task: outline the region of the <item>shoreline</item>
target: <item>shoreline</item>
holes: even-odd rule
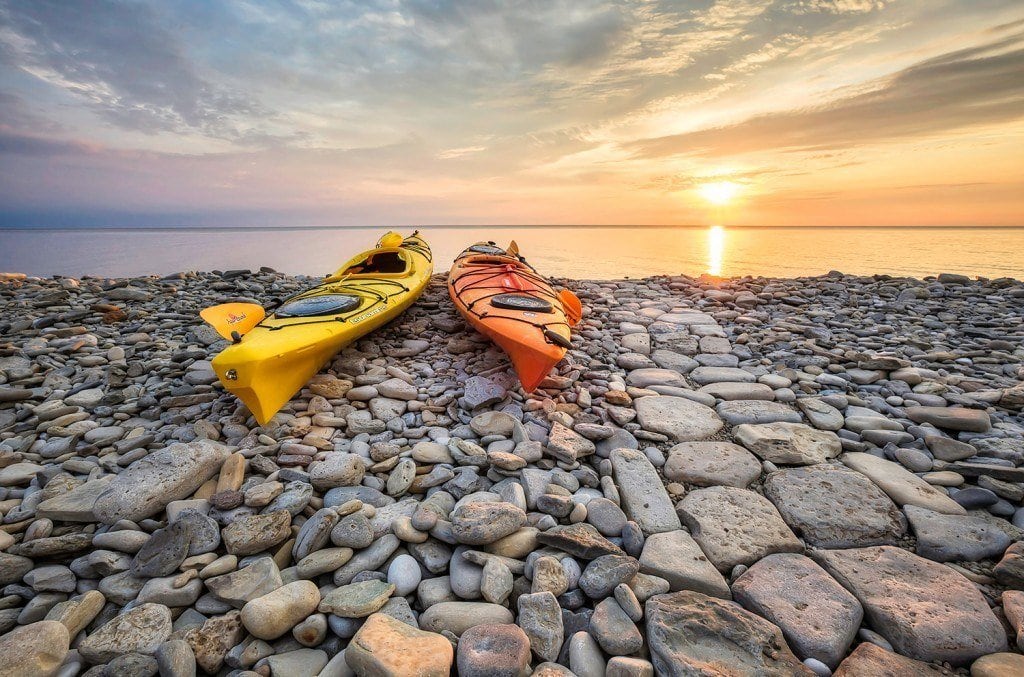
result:
[[[0,577],[7,586],[0,610],[0,658],[12,666],[61,665],[69,676],[106,663],[143,673],[156,665],[275,674],[343,675],[343,663],[363,671],[404,665],[474,675],[506,670],[545,675],[574,674],[650,674],[713,655],[750,671],[921,670],[920,660],[962,674],[977,659],[997,667],[1024,657],[1024,282],[943,274],[930,279],[829,274],[802,278],[701,278],[666,276],[616,280],[551,280],[574,289],[587,310],[568,358],[531,397],[519,391],[503,354],[466,327],[450,304],[440,274],[405,315],[341,353],[267,425],[259,428],[217,383],[208,361],[225,343],[197,318],[201,307],[230,300],[264,300],[302,289],[317,277],[229,271],[117,279],[0,277]],[[491,652],[487,637],[500,637],[510,651]],[[728,639],[741,632],[750,642],[740,649]]]

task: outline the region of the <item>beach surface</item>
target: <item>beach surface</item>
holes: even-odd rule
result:
[[[447,297],[442,275],[401,318],[342,352],[267,425],[260,427],[218,383],[209,362],[226,343],[197,317],[202,307],[228,301],[267,302],[317,283],[265,269],[121,279],[0,277],[0,675],[449,675],[729,675],[1024,674],[1024,282],[945,275],[924,279],[830,275],[801,279],[656,277],[617,281],[554,280],[578,293],[586,310],[566,359],[532,395],[521,392],[504,354],[464,324]]]

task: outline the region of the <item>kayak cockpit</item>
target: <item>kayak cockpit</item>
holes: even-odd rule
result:
[[[383,275],[392,276],[401,276],[407,274],[411,264],[406,253],[398,248],[393,250],[375,251],[361,261],[341,271],[341,276],[356,276],[365,275],[379,276]]]

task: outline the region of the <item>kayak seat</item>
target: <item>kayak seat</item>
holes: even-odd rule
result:
[[[405,272],[407,267],[407,263],[403,257],[397,252],[382,252],[369,257],[363,262],[348,269],[345,274],[397,274]]]

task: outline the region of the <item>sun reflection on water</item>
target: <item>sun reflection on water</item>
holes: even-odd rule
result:
[[[724,227],[717,225],[709,227],[708,236],[708,255],[707,270],[708,274],[715,276],[721,276],[722,272],[722,264],[725,245],[726,233]]]

